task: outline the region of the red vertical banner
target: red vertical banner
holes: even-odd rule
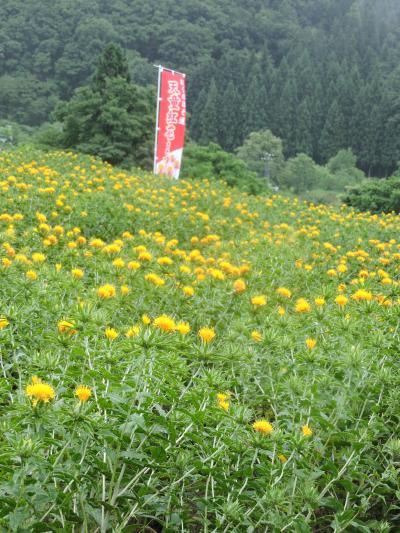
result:
[[[180,172],[184,143],[186,120],[186,103],[185,74],[180,73],[159,67],[158,111],[157,115],[156,134],[155,152],[154,159],[154,173],[167,175],[177,179]]]

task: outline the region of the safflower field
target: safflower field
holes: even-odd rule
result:
[[[398,531],[400,527],[399,484],[400,452],[399,417],[400,218],[311,204],[283,196],[251,196],[208,180],[178,181],[146,175],[132,175],[89,157],[66,152],[46,153],[25,149],[0,153],[0,293],[0,384],[0,531],[149,532],[221,532]]]

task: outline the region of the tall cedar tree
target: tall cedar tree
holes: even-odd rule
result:
[[[333,156],[342,148],[346,148],[345,141],[345,122],[342,113],[336,100],[334,100],[329,110],[324,127],[322,131],[319,149],[324,160],[327,160]]]
[[[207,145],[210,142],[216,142],[218,139],[218,122],[219,118],[218,111],[218,92],[214,78],[212,78],[210,85],[207,89],[203,89],[200,94],[195,108],[193,111],[193,118],[191,124],[192,137],[201,144]]]
[[[127,62],[121,49],[114,44],[110,44],[104,50],[98,62],[98,66],[90,84],[77,90],[70,101],[59,106],[56,111],[56,118],[64,124],[61,142],[64,148],[72,148],[89,154],[96,155],[113,164],[127,166],[136,165],[150,168],[152,156],[152,139],[154,128],[154,108],[155,96],[154,91],[131,84]]]
[[[268,103],[267,100],[268,97],[266,87],[263,83],[261,69],[259,64],[255,63],[249,75],[249,84],[244,104],[245,113],[244,122],[241,127],[244,135],[246,136],[253,131],[258,131],[266,128],[267,124],[267,115],[266,111]]]
[[[233,151],[235,147],[239,146],[243,140],[243,135],[241,115],[242,108],[238,93],[232,79],[226,87],[219,104],[220,108],[219,135],[219,143],[228,151]]]

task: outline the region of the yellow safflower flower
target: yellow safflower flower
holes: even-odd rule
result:
[[[220,400],[222,401],[218,401],[218,406],[225,411],[228,411],[229,409],[230,404],[229,402],[225,400]]]
[[[104,299],[108,299],[116,296],[116,290],[114,286],[110,284],[106,284],[98,288],[97,292],[98,296]]]
[[[140,263],[136,261],[132,261],[128,262],[127,266],[129,270],[136,270],[140,268]]]
[[[225,411],[227,411],[229,410],[230,402],[229,403],[230,394],[226,393],[219,393],[218,392],[217,397],[218,406]]]
[[[172,318],[167,315],[164,314],[160,316],[155,318],[153,322],[153,325],[158,328],[165,332],[169,332],[174,331],[176,326],[175,322]]]
[[[46,260],[46,256],[44,254],[37,252],[32,254],[32,261],[37,263],[41,263],[45,261]]]
[[[73,268],[71,271],[72,275],[74,279],[82,279],[84,276],[84,271],[81,269],[77,268]]]
[[[273,426],[266,420],[265,419],[262,419],[255,421],[252,426],[255,431],[266,435],[271,434],[274,430]]]
[[[258,331],[255,330],[251,332],[251,336],[252,340],[256,342],[260,342],[262,339],[262,334]]]
[[[142,251],[141,253],[140,251],[138,258],[140,261],[144,261],[148,262],[152,260],[152,254],[146,251]]]
[[[312,436],[313,432],[311,428],[307,425],[303,425],[302,428],[302,432],[303,436],[308,437]]]
[[[58,331],[61,333],[66,333],[70,335],[73,335],[77,333],[77,331],[75,328],[75,324],[71,322],[65,320],[61,320],[63,321],[58,322]]]
[[[99,238],[95,238],[91,240],[89,244],[90,246],[96,248],[100,248],[104,246],[104,242],[100,239]]]
[[[335,298],[335,303],[341,307],[342,307],[346,305],[348,301],[348,299],[345,295],[341,294]]]
[[[180,334],[185,335],[190,332],[190,327],[189,323],[185,322],[180,322],[176,324],[176,328],[175,328]]]
[[[32,270],[28,270],[25,275],[27,279],[33,281],[37,280],[38,276],[38,274],[34,271]]]
[[[220,401],[225,401],[229,399],[230,398],[230,394],[226,393],[217,393],[217,400]]]
[[[53,229],[54,233],[55,233],[60,236],[64,234],[64,228],[62,226],[58,225],[55,225]]]
[[[126,295],[129,294],[131,289],[127,286],[126,285],[122,285],[120,288],[121,293],[122,295]]]
[[[140,331],[140,326],[135,325],[135,326],[130,327],[126,333],[126,337],[131,338],[133,338],[139,335]]]
[[[267,300],[266,296],[262,295],[256,295],[251,298],[251,303],[256,307],[261,307],[266,305],[267,304]]]
[[[107,338],[108,339],[112,341],[116,339],[119,335],[119,334],[116,329],[112,328],[106,328],[105,331],[105,335]]]
[[[308,301],[304,298],[300,298],[296,301],[295,310],[298,313],[303,313],[310,312],[311,310],[311,306]]]
[[[194,288],[190,286],[184,286],[182,289],[184,295],[190,297],[194,295]]]
[[[38,378],[34,377],[31,380],[31,384],[27,384],[25,391],[26,395],[31,399],[34,405],[35,405],[40,401],[47,403],[55,397],[55,392],[54,388],[50,385],[42,381]]]
[[[168,266],[173,264],[173,260],[170,258],[166,256],[162,257],[160,257],[157,261],[157,263],[161,266]]]
[[[238,279],[233,283],[233,287],[236,293],[241,293],[245,291],[246,289],[246,282],[242,279]]]
[[[353,299],[357,301],[371,301],[373,300],[373,296],[371,292],[362,289],[358,289],[352,296],[352,300]]]
[[[145,280],[148,281],[157,286],[161,286],[165,285],[165,280],[159,277],[157,274],[153,273],[149,273],[145,275]]]
[[[199,330],[198,335],[200,337],[203,342],[208,343],[212,341],[215,337],[216,336],[214,328],[213,328],[204,327]]]
[[[291,298],[292,294],[290,290],[284,287],[279,287],[276,291],[277,294],[282,297],[287,298]]]
[[[47,219],[46,215],[39,212],[36,212],[36,217],[39,222],[46,222],[47,220]]]
[[[311,350],[311,349],[315,348],[316,344],[317,344],[317,340],[313,338],[307,338],[305,342],[307,347],[307,348]]]
[[[117,258],[112,261],[113,266],[118,269],[123,268],[125,265],[125,263],[123,259],[121,258]]]
[[[144,325],[149,325],[151,322],[151,320],[147,314],[143,314],[142,317],[142,321]]]
[[[81,385],[76,388],[75,393],[75,394],[81,403],[86,402],[90,397],[92,393],[90,388],[86,386]]]

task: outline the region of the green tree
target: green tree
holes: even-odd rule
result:
[[[206,146],[198,145],[194,143],[188,143],[185,149],[181,173],[181,178],[207,178],[212,180],[216,179],[225,181],[228,185],[237,187],[252,194],[258,194],[266,189],[264,182],[258,178],[256,174],[249,169],[244,161],[236,157],[235,155],[222,150],[220,146],[215,143],[210,143]]]
[[[238,93],[232,80],[228,84],[220,99],[219,130],[219,142],[223,149],[232,152],[241,142],[243,133],[242,132],[242,119],[241,121],[242,110]]]
[[[390,77],[390,83],[384,94],[385,115],[384,120],[385,125],[384,134],[384,139],[382,153],[382,160],[383,166],[392,171],[400,161],[400,66],[394,70],[394,71]],[[400,172],[398,174],[400,177]]]
[[[112,78],[120,78],[127,82],[131,81],[127,59],[122,50],[121,47],[113,43],[109,43],[104,49],[98,60],[97,67],[92,80],[92,88],[100,92],[104,91],[106,89],[107,81]]]
[[[248,168],[259,176],[269,178],[274,185],[279,185],[284,163],[282,140],[272,134],[271,130],[263,130],[251,133],[245,140],[243,144],[236,150],[237,156],[245,162]]]
[[[308,153],[311,157],[313,153],[312,136],[312,132],[311,123],[312,119],[311,106],[307,97],[300,104],[298,110],[297,125],[297,129],[296,152]]]
[[[242,127],[243,134],[247,135],[251,132],[260,130],[266,127],[267,119],[266,109],[268,104],[267,99],[267,91],[265,86],[263,83],[261,69],[259,64],[256,62],[249,75],[249,85],[244,104],[244,123]]]
[[[296,81],[293,70],[289,69],[286,80],[281,87],[277,86],[274,90],[280,92],[277,108],[277,113],[275,121],[276,126],[275,133],[284,140],[285,156],[288,157],[295,155],[297,151],[297,132],[296,134],[298,123],[298,101]]]
[[[289,67],[287,59],[284,58],[277,69],[276,69],[272,85],[270,90],[269,115],[269,121],[268,126],[274,134],[282,138],[283,130],[283,124],[281,118],[281,109],[280,104],[282,96],[282,89],[289,76]]]
[[[355,111],[358,95],[360,91],[360,78],[357,66],[350,67],[346,65],[346,69],[340,76],[338,80],[339,89],[338,92],[338,104],[344,120],[344,138],[345,146],[354,148],[354,143],[357,138],[358,134],[356,122]]]
[[[321,132],[324,124],[325,117],[323,105],[323,87],[319,75],[316,75],[316,80],[313,86],[313,94],[311,104],[311,128],[312,150],[313,159],[319,163],[321,163],[321,159],[319,151],[319,145]]]
[[[362,88],[358,105],[355,111],[358,115],[358,139],[356,152],[358,157],[361,168],[370,176],[375,169],[379,164],[380,155],[382,151],[383,130],[384,126],[382,119],[384,96],[382,84],[379,74],[376,71],[372,80]]]
[[[70,101],[59,106],[54,116],[64,125],[60,141],[63,147],[72,148],[90,154],[97,155],[113,164],[150,166],[152,157],[152,139],[154,128],[154,108],[155,96],[154,91],[130,84],[127,66],[122,51],[114,46],[107,46],[99,61],[97,70],[90,85],[78,89]]]
[[[194,108],[190,124],[193,138],[201,144],[207,144],[211,141],[217,141],[219,131],[218,96],[218,92],[215,80],[212,78],[210,85],[207,89],[203,89],[200,93],[199,97]]]
[[[400,214],[400,177],[394,176],[388,179],[373,179],[365,180],[365,183],[351,189],[346,195],[344,199],[345,203],[362,211],[370,211],[378,213],[383,212],[389,213],[393,211]]]
[[[298,154],[296,157],[289,159],[286,163],[281,180],[281,185],[290,189],[297,194],[312,189],[317,185],[320,176],[317,165],[314,162],[307,154]]]
[[[333,157],[328,161],[327,166],[328,170],[333,174],[347,174],[354,177],[359,178],[363,177],[363,172],[356,168],[356,164],[357,158],[351,149],[342,149]]]
[[[12,122],[6,119],[2,119],[4,120],[0,120],[0,148],[15,146],[29,142],[34,130],[32,127],[19,125],[18,123]]]
[[[320,153],[322,158],[326,161],[335,154],[342,148],[346,148],[345,141],[345,124],[343,116],[336,100],[334,100],[329,110],[324,127],[321,134],[320,147]]]
[[[103,49],[111,42],[119,42],[118,31],[111,22],[98,13],[91,14],[82,12],[80,17],[76,19],[70,29],[71,33],[70,37],[67,41],[61,57],[58,58],[55,64],[55,75],[62,91],[62,96],[69,97],[72,93],[72,89],[81,85],[87,82],[96,66],[96,62]],[[92,0],[88,0],[86,9],[91,8],[96,11],[96,3]],[[78,14],[74,14],[74,19]]]
[[[12,76],[7,74],[0,77],[0,117],[16,121],[20,123],[32,126],[41,123],[47,119],[54,106],[58,101],[54,88],[54,84],[40,81],[32,75],[20,75]]]

